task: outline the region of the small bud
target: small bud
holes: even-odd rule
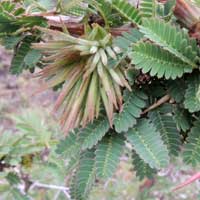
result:
[[[97,46],[92,46],[90,50],[91,55],[92,54],[96,53],[98,49]]]
[[[113,46],[113,50],[118,54],[122,53],[121,52],[121,49],[119,47],[115,46]]]

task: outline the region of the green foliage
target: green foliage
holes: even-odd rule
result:
[[[68,11],[67,12],[67,13],[73,16],[84,16],[86,13],[86,9],[81,7],[82,6],[77,6],[72,8]]]
[[[35,67],[40,60],[42,56],[42,53],[41,55],[40,51],[32,49],[29,51],[28,52],[25,57],[24,60],[25,65],[29,66],[29,68],[34,67]]]
[[[152,179],[155,174],[156,174],[156,170],[151,168],[148,164],[143,161],[143,158],[142,160],[134,150],[132,153],[132,157],[133,161],[134,171],[136,172],[136,176],[141,180],[142,180],[147,177],[147,178]]]
[[[14,133],[10,132],[5,132],[1,135],[0,144],[0,159],[4,160],[7,165],[16,165],[20,164],[25,156],[39,153],[52,144],[52,132],[49,131],[47,127],[43,124],[44,122],[40,120],[39,113],[35,112],[29,113],[30,112],[26,112],[19,116],[15,116],[14,118],[18,132],[13,136]]]
[[[100,143],[99,143],[95,152],[96,157],[95,158],[96,173],[98,178],[102,179],[106,179],[112,176],[116,169],[119,163],[120,157],[122,155],[123,151],[124,143],[124,139],[122,136],[118,135],[112,135],[110,136],[105,136]]]
[[[142,112],[142,108],[144,108],[146,104],[145,101],[147,98],[147,97],[143,92],[135,90],[132,92],[125,91],[124,94],[124,103],[122,112],[115,114],[114,121],[115,130],[120,133],[128,131],[129,128],[133,127],[136,123],[136,119],[139,118]]]
[[[173,79],[177,79],[175,78],[180,77],[186,72],[192,72],[192,68],[188,66],[189,65],[183,62],[173,55],[159,47],[149,43],[140,43],[142,42],[135,44],[133,51],[130,55],[129,57],[132,59],[132,63],[135,64],[137,69],[142,69],[142,72],[145,73],[150,72],[151,77],[156,75],[159,78],[165,77],[167,79],[171,78]]]
[[[117,10],[119,13],[130,21],[134,23],[139,24],[141,23],[141,15],[138,10],[125,0],[114,0],[110,1],[113,8]]]
[[[98,142],[99,141],[102,139],[109,129],[109,123],[106,117],[104,116],[100,116],[98,119],[94,120],[94,122],[90,124],[85,128],[83,130],[82,129],[80,134],[81,146],[82,150],[90,149],[95,146]]]
[[[200,0],[195,0],[195,3],[198,5],[200,5]]]
[[[2,42],[3,46],[4,45],[6,49],[13,49],[22,41],[23,37],[24,36],[5,36],[5,37]]]
[[[113,21],[111,15],[115,13],[112,13],[112,8],[111,6],[107,1],[103,0],[89,0],[90,3],[91,1],[91,6],[93,6],[94,7],[96,11],[94,12],[98,11],[102,17],[106,26],[110,26],[108,25],[113,23]]]
[[[78,156],[77,155],[80,151],[81,147],[79,141],[79,130],[74,130],[74,131],[69,133],[69,134],[65,139],[61,140],[57,146],[56,152],[57,154],[61,154],[68,158],[74,157]]]
[[[16,17],[19,15],[17,14],[22,14],[26,11],[22,8],[15,9],[15,4],[10,2],[11,1],[2,1],[0,4],[0,23],[1,21],[0,28],[0,36],[3,35],[5,35],[9,33],[15,32],[19,27],[16,23]]]
[[[162,139],[164,143],[167,147],[170,154],[173,155],[177,156],[179,151],[180,151],[181,139],[180,135],[176,127],[176,123],[174,121],[173,116],[169,113],[163,113],[161,109],[157,109],[154,111],[149,113],[149,115],[150,119],[155,126],[158,132],[160,132]]]
[[[122,51],[121,55],[119,56],[118,56],[117,60],[112,59],[110,62],[111,62],[111,67],[115,67],[114,68],[120,64],[127,56],[130,50],[133,45],[133,44],[137,42],[143,38],[143,34],[142,34],[136,29],[134,28],[127,32],[122,33],[122,35],[115,38],[113,42],[113,44],[119,47]]]
[[[47,26],[46,21],[44,18],[36,16],[24,16],[18,19],[17,20],[15,24],[17,24],[17,25],[29,28],[31,28],[35,26],[39,26],[43,27]]]
[[[182,79],[176,79],[178,80],[171,81],[171,80],[167,83],[168,91],[171,97],[173,97],[176,102],[179,103],[183,102],[185,93],[186,85],[185,81]]]
[[[23,134],[27,135],[28,138],[34,137],[35,138],[33,141],[37,142],[42,145],[48,147],[51,143],[51,139],[53,135],[51,131],[49,129],[44,120],[41,120],[41,113],[38,111],[31,111],[27,110],[19,116],[14,116],[13,119],[15,120],[16,124],[16,128]]]
[[[21,193],[19,189],[15,188],[12,188],[14,189],[10,189],[12,190],[10,191],[14,198],[12,199],[15,200],[13,199],[18,200],[29,200],[28,196],[25,195]]]
[[[15,2],[4,0],[0,4],[0,37],[1,39],[1,35],[10,35],[14,34],[14,36],[18,34],[16,33],[22,28],[31,28],[36,25],[41,26],[46,26],[46,19],[42,18],[44,17],[36,16],[28,16],[24,15],[25,13],[25,8],[23,8],[23,6],[19,4],[17,5]]]
[[[27,110],[22,112],[20,116],[13,116],[12,119],[16,124],[16,128],[15,132],[5,132],[1,133],[0,142],[0,153],[1,185],[0,189],[1,191],[1,199],[30,199],[35,198],[40,196],[36,188],[29,193],[29,191],[18,190],[18,188],[25,187],[25,183],[22,177],[28,174],[27,181],[30,181],[30,187],[35,181],[44,183],[59,184],[64,181],[66,166],[62,160],[54,152],[56,142],[54,137],[57,129],[50,129],[49,124],[46,124],[47,120],[43,118],[43,113],[33,110]],[[45,198],[49,198],[55,196],[55,192],[46,191]]]
[[[195,62],[197,58],[197,47],[195,44],[195,40],[189,38],[188,34],[181,30],[161,20],[155,19],[145,19],[143,22],[142,26],[140,26],[140,30],[145,36],[147,38],[172,54],[178,58],[183,62],[187,64],[192,68],[196,68],[197,67]]]
[[[77,16],[77,17],[86,15],[87,13],[87,9],[88,9],[86,5],[80,4],[84,1],[82,0],[61,0],[57,2],[57,9],[61,11],[62,14],[66,14],[72,16]]]
[[[2,1],[0,4],[0,40],[6,48],[14,49],[14,54],[11,65],[11,70],[10,68],[11,73],[19,75],[25,69],[30,69],[34,68],[41,58],[41,55],[38,51],[37,54],[31,50],[31,42],[39,41],[40,35],[33,30],[32,30],[34,26],[43,26],[41,27],[47,26],[46,19],[42,17],[38,16],[29,16],[25,15],[25,10],[21,4],[16,5],[16,3],[11,1]]]
[[[155,0],[142,0],[140,4],[140,9],[142,16],[143,20],[145,18],[147,18],[155,16],[156,12],[156,4]]]
[[[157,7],[157,11],[158,15],[162,17],[164,19],[168,21],[171,20],[171,19],[173,15],[173,9],[175,5],[176,1],[177,0],[169,0],[164,4],[158,4]]]
[[[128,32],[123,32],[121,36],[116,37],[114,40],[114,44],[119,47],[124,51],[122,52],[126,52],[129,48],[130,47],[135,43],[139,41],[139,40],[143,38],[143,34],[141,34],[138,30],[133,28],[134,29],[132,29]]]
[[[180,131],[186,132],[188,129],[189,131],[189,129],[191,125],[191,119],[189,114],[187,110],[183,109],[184,108],[175,107],[173,113],[174,111],[174,119],[177,127],[179,131]]]
[[[80,4],[80,3],[84,1],[82,0],[61,0],[62,4],[63,7],[61,8],[65,11],[69,11],[73,8]]]
[[[40,60],[38,59],[42,56],[38,56],[35,61],[30,59],[29,57],[31,56],[30,53],[32,51],[31,48],[31,44],[35,39],[31,36],[27,36],[20,42],[19,46],[20,47],[16,49],[14,56],[12,60],[10,71],[12,74],[16,74],[19,75],[24,69],[31,68],[33,64],[33,62],[36,63]]]
[[[16,185],[20,183],[20,179],[18,175],[13,172],[9,172],[6,177],[6,178],[10,185]]]
[[[185,108],[189,110],[191,112],[195,112],[200,111],[200,76],[198,75],[194,75],[190,77],[189,78],[187,84],[187,88],[185,92],[185,97],[184,104]]]
[[[128,141],[132,144],[133,148],[138,155],[143,159],[145,163],[149,164],[150,167],[153,168],[159,169],[168,165],[169,161],[168,151],[161,138],[160,134],[153,125],[147,120],[142,120],[133,128],[128,131],[126,135]]]
[[[106,117],[102,115],[92,123],[90,124],[85,128],[79,130],[77,129],[74,131],[69,133],[69,134],[65,139],[61,140],[57,146],[57,150],[55,151],[59,154],[62,154],[69,158],[72,157],[76,156],[80,151],[80,150],[84,150],[93,148],[98,142],[98,141],[102,139],[108,130],[109,128],[109,123]]]
[[[93,150],[89,150],[82,154],[81,159],[80,159],[78,168],[75,175],[74,176],[71,185],[70,192],[72,199],[77,200],[82,200],[87,199],[89,190],[90,190],[92,185],[94,184],[95,178],[95,167],[94,152]]]
[[[199,153],[200,151],[200,136],[199,131],[200,133],[200,127],[199,120],[197,120],[194,124],[194,125],[188,134],[187,142],[184,146],[183,158],[186,163],[188,164],[192,164],[193,166],[197,165],[200,161]]]

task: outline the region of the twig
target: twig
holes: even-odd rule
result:
[[[69,188],[62,186],[53,185],[49,184],[45,184],[37,182],[34,182],[31,187],[30,189],[33,189],[34,187],[43,188],[52,189],[64,191],[69,191]]]
[[[55,23],[53,24],[58,23],[59,23],[61,27],[62,25],[62,24],[60,20],[61,18],[63,22],[67,24],[68,23],[78,23],[82,21],[83,17],[76,17],[61,15],[55,15],[57,16],[53,15],[48,15],[50,16],[42,16],[45,18],[50,22],[48,23]]]
[[[37,182],[35,182],[31,185],[30,190],[31,190],[36,187],[37,188],[43,188],[50,189],[59,190],[64,193],[66,197],[70,200],[71,198],[69,192],[69,188],[62,186],[53,185],[49,184],[45,184]]]
[[[27,13],[23,15],[25,16],[35,16],[39,17],[50,16],[54,16],[58,14],[56,11],[52,10],[53,11],[43,12],[37,12],[31,13],[27,12]]]
[[[55,29],[62,31],[63,31],[63,25],[65,25],[69,32],[74,35],[80,35],[84,34],[84,26],[81,22],[83,18],[84,17],[75,17],[71,16],[59,15],[55,13],[51,12],[49,12],[48,15],[44,15],[44,13],[37,13],[27,15],[29,16],[39,16],[43,17],[47,20],[50,27],[50,28]],[[127,32],[131,30],[134,26],[131,24],[128,25],[110,29],[110,33],[114,36],[118,36],[122,34],[123,32]],[[99,22],[95,22],[93,23],[97,23]]]
[[[84,26],[83,24],[78,22],[79,19],[72,18],[66,19],[68,18],[62,18],[62,23],[60,23],[60,19],[59,16],[49,16],[48,19],[48,23],[51,28],[56,28],[54,29],[62,30],[63,24],[64,24],[70,33],[77,35],[82,35],[84,32]],[[114,36],[118,36],[122,34],[124,32],[129,32],[133,27],[133,25],[127,25],[129,26],[124,26],[110,29],[110,33]]]
[[[69,200],[71,199],[71,197],[68,192],[64,191],[63,192]]]
[[[171,97],[170,98],[170,94],[169,96],[168,94],[164,96],[160,99],[145,110],[143,111],[141,115],[143,115],[156,108],[169,101]]]
[[[54,200],[57,200],[61,192],[59,189],[54,197]]]

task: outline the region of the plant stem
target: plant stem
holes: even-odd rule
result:
[[[170,98],[170,94],[169,96],[168,94],[164,96],[160,99],[145,110],[143,111],[141,115],[143,115],[156,108],[169,101],[171,97]]]
[[[36,187],[41,188],[52,189],[64,191],[69,191],[69,188],[62,186],[53,185],[49,184],[45,184],[37,182],[34,182],[31,187],[32,190],[35,186]]]
[[[182,24],[184,26],[188,29],[189,29],[189,32],[190,36],[198,40],[200,40],[200,7],[199,7],[191,2],[192,1],[181,0],[177,0],[176,3],[176,5],[174,9],[174,14],[176,17]]]
[[[70,19],[66,19],[62,18],[62,25],[60,22],[60,17],[58,16],[49,16],[48,19],[48,23],[51,28],[54,29],[62,30],[63,24],[65,25],[70,33],[74,35],[80,35],[84,34],[84,25],[81,23],[80,23],[73,21],[76,19],[71,19],[71,22]],[[130,31],[131,28],[134,28],[130,25],[126,26],[124,26],[116,28],[110,28],[110,32],[113,36],[117,36],[123,34],[121,33]]]

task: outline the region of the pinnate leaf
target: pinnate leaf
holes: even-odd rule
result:
[[[139,155],[141,159],[143,159],[145,163],[149,164],[150,167],[153,168],[159,169],[167,166],[169,162],[169,157],[167,148],[164,144],[161,138],[160,134],[153,125],[148,120],[144,119],[140,121],[139,121],[137,125],[133,128],[128,131],[126,135],[128,141],[132,144],[133,148],[138,155]]]

